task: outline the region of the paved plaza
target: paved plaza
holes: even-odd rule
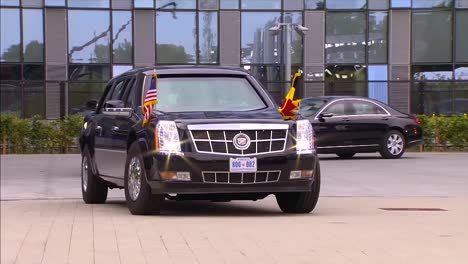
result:
[[[161,216],[132,216],[126,207],[121,190],[112,190],[108,203],[100,205],[85,205],[80,198],[79,175],[80,155],[15,155],[1,156],[1,263],[270,263],[468,263],[468,175],[467,170],[468,154],[436,153],[407,153],[404,158],[397,160],[384,160],[373,154],[359,155],[351,160],[340,160],[331,155],[321,155],[323,184],[322,195],[315,211],[307,215],[289,215],[281,213],[273,196],[257,202],[243,201],[224,203],[202,202],[166,202]],[[386,210],[381,208],[393,209],[418,208],[432,211]]]

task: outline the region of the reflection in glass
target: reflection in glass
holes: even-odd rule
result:
[[[65,0],[45,0],[45,5],[48,6],[65,6]]]
[[[109,8],[109,0],[68,0],[68,7],[72,7],[91,8]]]
[[[156,8],[169,9],[174,9],[172,8],[179,9],[196,9],[196,0],[156,0]],[[175,6],[174,4],[175,2]]]
[[[389,7],[389,0],[369,0],[369,1],[368,5],[369,9],[373,10],[378,9],[388,9]]]
[[[196,19],[195,12],[177,12],[174,17],[172,12],[157,12],[156,17],[156,58],[158,64],[179,64],[196,63]]]
[[[69,10],[68,13],[69,61],[73,63],[109,63],[110,58],[109,38],[110,34],[109,15],[109,11],[73,10]]]
[[[391,0],[391,7],[394,8],[411,8],[411,0]]]
[[[44,80],[44,65],[42,64],[24,64],[23,67],[23,78],[26,80]]]
[[[366,96],[368,95],[367,88],[367,70],[366,66],[362,65],[329,65],[325,70],[326,84],[325,91],[325,95],[349,95]]]
[[[454,76],[456,80],[468,80],[468,65],[456,65],[455,67]]]
[[[68,113],[71,114],[82,113],[86,111],[89,111],[89,107],[86,103],[91,100],[99,101],[100,98],[104,90],[106,83],[104,82],[69,82],[68,87],[68,108],[69,106]]]
[[[433,114],[453,114],[453,83],[449,82],[414,82],[411,89],[411,113],[426,114],[432,115]]]
[[[413,1],[412,6],[414,8],[438,8],[449,7],[453,7],[453,0],[416,0],[418,1]]]
[[[281,9],[281,0],[241,0],[241,8],[244,9]]]
[[[113,77],[115,77],[123,73],[132,69],[133,68],[132,65],[114,65],[112,71],[113,71],[112,76]]]
[[[388,103],[388,65],[368,65],[368,81],[369,79],[368,88],[368,97],[374,99],[378,100],[385,103]]]
[[[199,63],[217,63],[218,61],[218,12],[199,12],[199,26],[198,30],[199,42]]]
[[[323,10],[324,8],[324,0],[305,0],[305,8],[308,9],[312,9]]]
[[[113,63],[133,63],[132,36],[132,16],[131,11],[113,11],[112,17],[113,23],[112,22],[113,30]]]
[[[23,44],[24,62],[41,62],[44,60],[43,55],[44,46],[43,25],[43,11],[40,9],[23,9]]]
[[[21,68],[21,64],[6,64],[2,63],[1,65],[0,63],[0,80],[20,80],[22,79]]]
[[[458,8],[468,8],[468,0],[455,0],[456,2],[455,7]]]
[[[412,62],[450,62],[452,59],[452,11],[414,11],[412,18]]]
[[[455,42],[456,40],[455,47],[456,47],[455,54],[456,58],[454,59],[458,62],[468,62],[468,36],[467,32],[468,22],[468,11],[457,11],[456,14],[456,21],[455,27],[456,31],[455,36]]]
[[[412,68],[412,74],[413,80],[452,80],[453,78],[452,74],[453,69],[451,65],[413,65]]]
[[[154,0],[134,0],[134,7],[137,8],[154,8]]]
[[[288,0],[283,2],[284,6],[283,7],[284,10],[302,10],[303,8],[303,0]]]
[[[241,58],[242,64],[260,63],[279,63],[281,59],[280,45],[279,43],[281,40],[280,35],[275,35],[270,32],[269,28],[274,26],[281,21],[281,12],[242,12],[241,37]]]
[[[291,50],[291,60],[293,64],[296,63],[302,63],[303,53],[303,35],[299,33],[294,30],[292,33]],[[284,22],[287,23],[302,25],[303,24],[302,19],[302,12],[285,12],[284,15]]]
[[[367,0],[327,0],[326,3],[326,8],[329,9],[365,9],[367,4]]]
[[[217,10],[218,8],[218,0],[199,0],[199,8],[205,10]]]
[[[387,39],[388,33],[387,29],[388,25],[388,12],[369,12],[369,23],[368,57],[368,63],[387,63]]]
[[[21,60],[20,54],[21,52],[21,48],[20,41],[21,43],[20,14],[19,9],[1,8],[0,11],[0,27],[1,31],[0,46],[0,61],[4,62],[5,61],[15,62]]]
[[[0,114],[9,114],[14,115],[20,117],[21,115],[21,96],[22,92],[21,87],[19,81],[5,81],[1,77],[0,88]]]
[[[19,6],[20,4],[20,0],[0,0],[0,5],[5,6]]]
[[[46,110],[46,102],[45,91],[43,82],[28,82],[24,84],[23,110],[24,118],[30,118],[36,115],[40,115],[44,119]]]
[[[70,65],[68,69],[68,75],[70,81],[94,81],[105,82],[109,80],[111,75],[110,74],[110,67],[106,65]]]
[[[365,53],[366,39],[365,35],[366,23],[365,14],[360,12],[328,12],[326,18],[326,61],[329,63],[365,63]]]
[[[220,0],[220,9],[239,9],[239,0]]]

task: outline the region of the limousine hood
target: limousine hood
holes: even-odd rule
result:
[[[259,121],[266,122],[270,121],[270,122],[274,121],[274,123],[285,122],[281,116],[281,114],[275,109],[265,109],[265,110],[237,112],[232,111],[214,112],[189,112],[167,113],[162,113],[158,115],[158,120],[169,120],[179,122],[196,123],[201,122],[212,123],[213,121],[230,123],[242,120],[243,121],[254,122]]]

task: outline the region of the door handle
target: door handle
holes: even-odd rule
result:
[[[389,120],[389,118],[387,117],[383,117],[382,120]]]

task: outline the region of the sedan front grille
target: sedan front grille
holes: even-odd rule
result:
[[[189,128],[191,137],[197,152],[202,153],[206,153],[237,156],[250,156],[259,154],[263,154],[279,152],[283,152],[286,146],[288,130],[288,127],[283,125],[271,125],[266,127],[273,129],[262,129],[260,124],[257,129],[243,129],[235,130],[227,129],[215,130],[209,129],[205,130]],[[234,144],[233,139],[240,133],[247,135],[250,140],[250,145],[245,150],[239,150]],[[201,125],[195,125],[194,128],[201,128]]]
[[[246,184],[265,183],[278,182],[281,172],[282,171],[263,171],[244,173],[234,173],[227,171],[203,171],[202,174],[204,183],[229,184]]]

